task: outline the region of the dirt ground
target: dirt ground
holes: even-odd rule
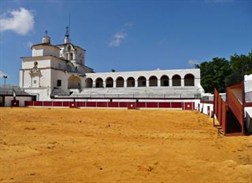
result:
[[[238,137],[224,137],[217,134],[217,130],[212,125],[212,121],[206,116],[194,111],[148,110],[67,109],[4,108],[0,108],[0,182],[33,183],[112,183],[116,182],[125,183],[221,183],[252,183],[252,136]]]

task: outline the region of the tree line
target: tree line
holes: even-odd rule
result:
[[[242,54],[241,55],[235,54],[231,56],[229,60],[225,58],[221,58],[217,57],[214,58],[210,61],[205,61],[199,64],[194,65],[196,68],[200,68],[201,76],[201,84],[204,89],[206,93],[213,93],[215,87],[220,92],[225,92],[226,87],[231,86],[229,85],[237,84],[243,81],[244,79],[244,75],[247,74],[252,74],[252,52],[250,52],[246,55]]]

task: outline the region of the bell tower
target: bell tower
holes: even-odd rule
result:
[[[42,43],[45,44],[50,44],[50,37],[48,36],[48,32],[46,29],[45,34],[42,39]]]
[[[71,42],[70,38],[70,34],[69,27],[66,27],[66,31],[64,40],[64,44],[70,43]]]

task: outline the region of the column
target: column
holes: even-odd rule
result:
[[[149,87],[149,80],[146,79],[146,87]]]
[[[185,86],[184,83],[184,79],[181,78],[181,87],[184,86]]]
[[[157,87],[161,87],[161,80],[159,79],[157,79]]]

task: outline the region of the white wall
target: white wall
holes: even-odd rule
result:
[[[32,49],[32,56],[34,57],[38,56],[42,56],[43,54],[43,49],[41,48],[39,49]]]
[[[245,91],[245,98],[246,102],[252,102],[252,74],[250,75],[245,75],[244,87]]]
[[[38,89],[28,88],[24,89],[24,91],[32,95],[35,95],[38,101],[50,101],[51,88],[47,87],[49,88],[36,88]]]
[[[208,108],[210,108],[210,118],[212,113],[213,115],[213,104],[209,103],[200,103],[200,109],[198,109],[198,103],[197,105],[196,107],[195,105],[196,109],[205,114],[208,115]]]
[[[37,45],[39,46],[34,46],[32,49],[32,55],[33,57],[40,56],[54,56],[58,57],[59,55],[59,49],[57,47],[50,45]]]
[[[66,72],[65,72],[58,70],[52,70],[51,73],[52,71],[51,75],[52,73],[51,77],[52,75],[52,88],[57,87],[57,80],[61,80],[61,84],[62,86],[60,88],[66,91],[68,88],[68,77],[70,77],[68,73]]]
[[[19,106],[24,107],[25,105],[25,101],[31,101],[32,99],[32,97],[18,96],[17,95],[16,100],[19,100]],[[10,107],[11,105],[11,101],[13,100],[13,96],[5,96],[5,105],[6,107]]]
[[[36,76],[37,82],[37,83],[35,86],[33,83],[34,77],[31,77],[30,72],[30,70],[28,70],[20,71],[21,78],[20,79],[20,83],[23,83],[23,85],[20,85],[20,87],[25,88],[31,88],[47,87],[51,87],[51,83],[50,79],[51,75],[50,69],[41,69],[40,72],[41,72],[41,76]]]
[[[50,57],[46,57],[42,59],[41,58],[39,59],[35,58],[23,59],[21,68],[24,69],[32,69],[34,67],[34,63],[36,62],[38,63],[37,67],[40,68],[44,68],[51,67],[51,64]]]

